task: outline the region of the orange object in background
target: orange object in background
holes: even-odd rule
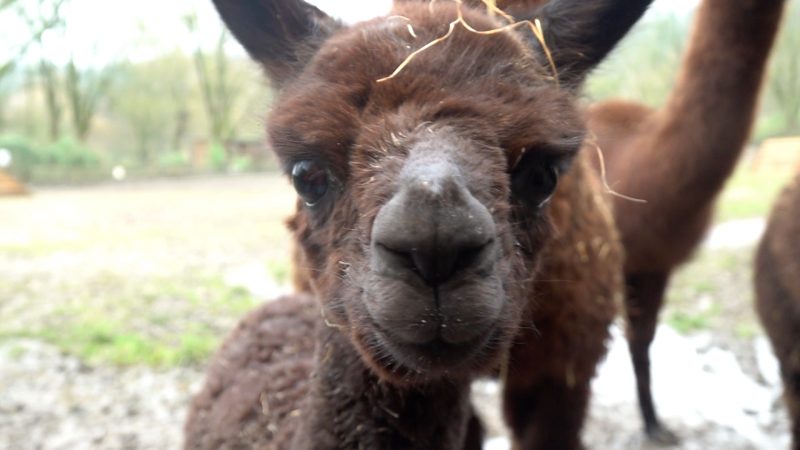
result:
[[[24,185],[9,173],[1,169],[0,170],[0,196],[17,195],[24,195],[28,194],[28,192]]]

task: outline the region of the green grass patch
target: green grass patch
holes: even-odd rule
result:
[[[0,335],[6,338],[29,338],[43,340],[92,364],[145,365],[156,367],[170,367],[202,364],[211,354],[244,313],[259,303],[245,289],[229,286],[218,276],[201,276],[179,279],[128,279],[119,274],[102,273],[81,284],[43,287],[48,290],[57,289],[62,302],[44,310],[40,315],[28,317],[24,322],[20,320],[21,314],[11,314],[0,319]],[[42,297],[37,290],[25,294],[33,299]]]
[[[668,324],[680,333],[685,334],[696,331],[706,330],[710,327],[710,323],[707,317],[703,314],[690,314],[680,311],[674,311],[668,319]]]
[[[757,322],[753,309],[752,276],[752,248],[718,250],[701,250],[692,261],[679,268],[671,279],[665,308],[663,312],[666,322],[679,332],[685,334],[700,331],[711,331],[739,338],[753,337],[758,333]]]
[[[763,216],[768,214],[775,199],[782,189],[791,178],[792,174],[790,170],[773,173],[760,172],[756,173],[743,165],[729,180],[718,199],[715,218],[717,222]]]
[[[671,313],[667,321],[672,327],[680,333],[687,334],[693,332],[711,329],[714,321],[720,314],[720,309],[716,304],[710,307],[700,311],[688,312],[684,310],[676,310]]]
[[[100,364],[112,364],[122,366],[138,365],[142,364],[154,367],[168,367],[194,365],[204,362],[218,345],[220,338],[210,330],[199,329],[160,339],[155,338],[126,329],[124,325],[111,323],[104,321],[84,321],[60,329],[48,328],[37,332],[21,333],[23,337],[42,340],[51,344],[68,353],[74,354],[89,363]]]
[[[754,338],[761,333],[760,327],[755,323],[751,321],[744,321],[746,322],[741,322],[735,325],[734,330],[736,336],[740,338],[750,340]]]
[[[289,261],[285,258],[283,259],[272,259],[267,262],[267,268],[268,272],[277,283],[281,285],[287,284],[289,281],[290,271],[291,273]]]
[[[8,351],[8,355],[13,361],[17,361],[21,359],[25,355],[26,351],[26,350],[23,346],[16,344],[11,347]]]

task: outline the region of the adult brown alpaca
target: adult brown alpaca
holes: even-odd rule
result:
[[[732,172],[749,136],[765,66],[782,14],[784,0],[705,0],[700,6],[678,81],[665,105],[658,111],[630,102],[608,101],[589,108],[589,126],[605,156],[609,182],[616,191],[648,201],[644,204],[615,197],[613,210],[626,253],[625,272],[627,292],[626,306],[629,322],[628,339],[636,376],[640,406],[647,434],[659,442],[674,442],[677,438],[662,426],[657,416],[650,389],[649,347],[653,338],[667,283],[674,268],[687,260],[697,246],[709,224],[715,198]]]
[[[793,449],[800,450],[800,192],[800,173],[791,184],[786,187],[773,208],[766,231],[758,248],[755,265],[756,309],[780,363],[782,379],[784,384],[784,395],[792,423]]]
[[[596,363],[603,356],[617,296],[622,290],[621,254],[610,213],[584,156],[577,156],[586,132],[574,98],[587,71],[598,63],[644,12],[649,0],[558,0],[520,16],[540,19],[548,49],[522,29],[487,35],[467,30],[464,24],[488,31],[504,24],[483,9],[450,2],[399,1],[392,14],[347,29],[304,2],[285,0],[214,0],[229,29],[282,89],[268,123],[270,141],[300,196],[291,224],[309,284],[323,315],[315,339],[314,374],[294,414],[283,414],[258,442],[269,448],[463,449],[480,447],[480,431],[469,404],[469,384],[474,377],[501,371],[505,377],[505,411],[518,449],[581,449],[580,433]],[[238,424],[194,423],[197,417],[212,417],[229,402],[209,402],[202,414],[193,411],[187,427],[187,448],[205,448],[195,433],[232,438],[214,441],[216,446],[239,448],[254,442],[238,433],[254,417],[245,415]],[[247,411],[258,410],[258,397],[273,395],[278,386],[269,385],[241,397]],[[200,397],[240,389],[234,385],[206,385]],[[411,53],[443,36],[448,37],[418,53]],[[229,344],[216,358],[224,362]]]

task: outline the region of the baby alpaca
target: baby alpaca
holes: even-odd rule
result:
[[[392,14],[347,28],[300,0],[214,0],[225,23],[281,90],[268,123],[270,142],[299,195],[298,208],[289,225],[298,245],[303,277],[319,305],[323,325],[316,327],[313,375],[295,414],[292,437],[269,436],[267,448],[331,449],[342,448],[461,449],[479,445],[480,433],[469,404],[469,384],[477,375],[501,373],[505,382],[504,407],[517,449],[582,449],[580,434],[596,364],[605,353],[608,330],[622,286],[622,256],[610,212],[581,148],[586,130],[575,100],[585,75],[613,48],[650,4],[650,0],[560,0],[515,12],[531,24],[492,33],[505,25],[501,17],[460,2],[398,1]],[[269,385],[263,395],[268,398],[277,387]]]

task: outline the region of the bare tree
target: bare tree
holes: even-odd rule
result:
[[[60,135],[61,129],[60,129],[62,113],[62,107],[59,95],[59,80],[58,71],[54,64],[44,59],[40,61],[39,70],[40,81],[44,96],[45,107],[48,119],[48,135],[51,140],[57,140]]]
[[[113,66],[100,70],[79,70],[72,58],[65,68],[64,86],[66,93],[66,98],[70,109],[73,129],[77,138],[81,141],[85,141],[89,134],[93,118],[101,99],[106,95],[112,80],[114,70]]]
[[[784,121],[784,132],[793,133],[800,133],[800,49],[800,8],[800,1],[796,0],[788,5],[789,9],[774,53],[769,80],[769,88],[774,104],[779,111]]]
[[[35,6],[21,0],[0,0],[0,11],[14,9],[18,17],[24,21],[28,29],[28,34],[16,48],[12,48],[9,60],[0,62],[0,131],[4,128],[5,122],[4,107],[6,103],[5,98],[8,91],[4,88],[17,66],[18,59],[25,55],[33,44],[41,44],[43,35],[48,31],[63,25],[63,19],[61,15],[61,8],[67,0],[36,0]],[[44,79],[52,81],[52,78],[48,78],[49,73],[40,72]],[[48,114],[52,117],[56,116],[60,117],[60,113]],[[51,100],[46,100],[49,109]],[[43,68],[44,72],[50,68]]]
[[[18,14],[26,23],[30,32],[30,39],[23,45],[22,52],[26,52],[31,44],[36,43],[42,54],[38,68],[41,85],[44,95],[44,102],[47,113],[49,134],[50,139],[55,140],[59,137],[62,109],[59,93],[60,92],[58,71],[54,64],[45,58],[44,51],[43,37],[46,32],[64,26],[64,20],[61,9],[67,0],[36,0],[36,5],[32,6],[25,1],[14,1]]]
[[[241,84],[236,82],[230,69],[228,57],[225,53],[224,47],[228,40],[227,31],[222,30],[212,51],[207,52],[199,46],[195,49],[193,56],[195,69],[206,112],[209,122],[212,141],[222,144],[234,135],[236,122],[235,113],[235,106],[241,97],[242,91]],[[193,14],[184,18],[185,23],[190,32],[194,33],[198,32],[197,18]]]

